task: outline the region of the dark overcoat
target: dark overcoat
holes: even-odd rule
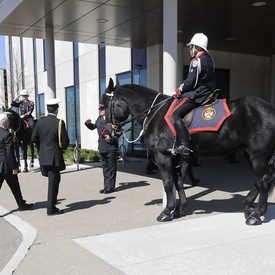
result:
[[[64,121],[62,119],[61,136],[62,144],[62,148],[60,148],[58,138],[58,129],[59,119],[55,115],[49,114],[45,117],[43,117],[38,120],[34,129],[31,140],[39,146],[39,161],[41,166],[52,166],[59,167],[61,171],[65,169],[65,164],[62,151],[67,149],[69,145],[69,139],[65,125]]]

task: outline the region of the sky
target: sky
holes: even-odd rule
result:
[[[1,36],[0,34],[0,69],[6,68],[5,53],[5,45],[4,36]]]

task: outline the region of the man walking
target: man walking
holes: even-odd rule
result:
[[[25,200],[23,199],[19,183],[17,173],[18,175],[18,166],[14,155],[13,138],[12,134],[7,130],[9,125],[9,121],[7,113],[1,113],[0,116],[0,190],[5,179],[13,194],[18,206],[20,211],[28,210],[33,207],[34,203],[27,204]]]

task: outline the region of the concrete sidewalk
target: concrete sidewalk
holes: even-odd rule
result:
[[[256,227],[245,226],[242,210],[244,197],[254,182],[252,173],[242,157],[238,157],[239,164],[229,165],[225,159],[206,159],[199,161],[203,166],[194,168],[194,174],[202,180],[197,188],[186,184],[186,192],[188,199],[187,217],[163,224],[157,222],[156,218],[162,210],[162,183],[158,174],[151,176],[145,174],[146,160],[132,160],[118,163],[117,192],[103,195],[98,192],[102,187],[103,178],[100,163],[80,166],[81,170],[77,170],[75,165],[69,166],[62,176],[59,194],[59,208],[67,210],[65,214],[51,217],[46,216],[47,178],[42,177],[37,166],[28,173],[21,173],[19,177],[24,198],[29,202],[35,202],[34,210],[25,212],[11,211],[17,207],[13,197],[5,182],[0,193],[0,213],[3,217],[0,221],[1,236],[0,265],[1,274],[10,274],[15,269],[14,274],[26,275],[73,274],[245,274],[273,274],[275,266],[272,256],[275,251],[274,243],[275,237],[275,193],[270,199],[269,209],[264,225]],[[17,250],[24,243],[23,247],[26,253]]]

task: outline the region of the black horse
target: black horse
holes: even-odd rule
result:
[[[32,129],[27,125],[26,121],[19,116],[19,114],[14,111],[8,108],[7,112],[9,112],[9,116],[10,124],[9,128],[13,131],[14,135],[14,142],[16,154],[16,158],[18,163],[19,169],[20,172],[21,170],[21,165],[20,161],[19,148],[21,147],[23,152],[24,166],[23,172],[28,172],[27,154],[28,146],[29,144],[30,148],[31,158],[30,164],[30,167],[33,167],[34,163],[34,146],[31,142]]]
[[[263,100],[257,97],[247,96],[229,102],[228,105],[232,114],[227,118],[218,132],[201,132],[192,134],[191,144],[192,154],[195,157],[210,156],[219,156],[228,154],[242,148],[253,170],[255,177],[255,183],[251,190],[245,198],[244,209],[245,218],[248,225],[257,225],[262,223],[261,218],[267,211],[267,204],[268,196],[272,191],[274,187],[275,165],[275,109],[269,104]],[[186,159],[174,156],[168,150],[173,147],[174,137],[164,119],[164,117],[173,99],[174,98],[158,93],[154,90],[137,85],[130,84],[120,86],[116,84],[115,88],[112,78],[102,99],[106,107],[106,123],[112,131],[112,135],[121,134],[121,128],[129,120],[136,119],[143,123],[144,135],[144,140],[150,152],[154,157],[159,168],[167,198],[167,204],[165,208],[157,218],[158,221],[171,221],[175,216],[180,217],[185,215],[185,210],[186,198],[183,186],[184,173],[181,176],[176,167],[181,160],[184,166],[188,165]],[[175,207],[173,192],[174,185],[179,195],[179,204]],[[253,204],[259,194],[259,205],[256,209]],[[130,113],[133,118],[127,119]]]

